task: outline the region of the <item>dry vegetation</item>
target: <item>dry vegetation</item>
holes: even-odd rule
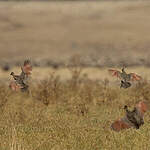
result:
[[[77,67],[73,68],[68,67],[68,69],[72,75],[70,80],[61,82],[59,76],[54,73],[49,74],[49,79],[43,80],[39,83],[33,84],[30,85],[30,93],[13,93],[6,85],[1,85],[0,90],[0,135],[1,139],[0,144],[0,149],[7,150],[46,150],[50,149],[55,150],[120,150],[124,149],[127,150],[133,149],[134,150],[146,150],[150,149],[149,141],[150,137],[149,126],[149,110],[145,116],[145,123],[139,130],[131,129],[126,130],[119,133],[114,132],[110,128],[111,123],[116,119],[123,116],[124,112],[123,108],[125,104],[132,108],[139,100],[145,100],[150,104],[150,92],[149,90],[150,84],[145,80],[128,89],[121,89],[118,87],[111,87],[107,78],[100,83],[89,79],[87,75],[82,73],[82,69]]]
[[[148,1],[138,2],[93,2],[80,2],[76,3],[72,2],[55,3],[55,2],[46,3],[38,2],[18,2],[0,2],[0,65],[5,72],[0,69],[0,77],[1,81],[0,92],[0,149],[5,150],[132,150],[150,150],[150,141],[149,110],[145,115],[145,124],[138,130],[130,129],[117,133],[111,130],[110,126],[113,121],[124,115],[123,105],[133,107],[139,100],[144,100],[150,103],[150,83],[148,80],[150,75],[149,68],[150,60],[149,41],[150,37],[149,30],[150,23],[149,19],[150,9],[150,4]],[[13,71],[17,74],[21,71],[16,68],[7,68],[21,65],[19,64],[26,58],[31,58],[34,67],[31,81],[29,93],[16,93],[11,91],[5,81],[10,81],[8,71]],[[108,76],[107,67],[119,67],[124,64],[131,66],[135,66],[143,65],[139,67],[128,68],[127,72],[136,72],[145,79],[139,83],[134,84],[130,89],[119,89],[119,81]],[[72,59],[75,54],[79,59]]]

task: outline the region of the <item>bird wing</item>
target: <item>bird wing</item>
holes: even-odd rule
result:
[[[133,81],[139,81],[143,78],[142,77],[134,73],[130,73],[129,76],[130,74],[130,80]]]
[[[22,89],[21,85],[17,84],[17,83],[13,81],[11,83],[10,81],[9,87],[14,91],[18,91],[21,87]]]
[[[140,114],[144,115],[144,114],[148,109],[148,104],[146,102],[142,101],[140,101],[137,105],[136,103],[136,107],[139,112],[140,110]]]
[[[117,77],[121,79],[122,79],[121,74],[121,72],[117,70],[111,69],[108,70],[108,71],[112,76]]]
[[[27,74],[25,75],[30,75],[32,70],[31,62],[29,60],[25,60],[24,63],[23,67],[21,67],[23,73]]]
[[[128,129],[132,127],[127,123],[121,118],[122,119],[119,119],[115,121],[111,124],[111,129],[112,129],[117,132],[118,132],[124,129]]]

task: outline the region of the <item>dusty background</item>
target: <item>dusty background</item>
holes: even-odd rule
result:
[[[74,56],[80,57],[80,64],[87,67],[98,67],[98,70],[94,68],[91,68],[87,71],[92,78],[103,78],[107,77],[107,67],[115,67],[119,69],[123,65],[135,67],[128,70],[129,71],[135,72],[145,77],[149,77],[149,71],[150,61],[149,57],[150,53],[149,49],[150,45],[149,41],[150,39],[149,29],[150,23],[150,2],[146,1],[122,1],[116,2],[112,1],[102,2],[94,1],[96,2],[84,2],[79,1],[80,2],[5,2],[0,2],[0,64],[4,70],[8,65],[12,71],[17,73],[21,72],[13,67],[20,66],[23,61],[28,58],[32,61],[33,67],[38,66],[34,70],[33,74],[34,78],[38,78],[45,77],[49,71],[51,72],[50,66],[55,68],[59,66],[64,67],[69,64]],[[69,76],[67,71],[65,70],[57,70],[59,74],[65,78]],[[9,73],[7,72],[1,71],[1,76],[8,80]]]
[[[121,63],[125,63],[129,65],[149,65],[150,61],[149,57],[150,53],[149,49],[150,45],[149,41],[150,39],[149,29],[150,23],[150,2],[139,2],[134,2],[42,2],[12,2],[8,3],[4,2],[0,2],[0,62],[6,61],[17,64],[25,58],[29,58],[41,65],[56,63],[63,64],[69,60],[72,55],[81,55],[84,64],[89,65],[109,66]]]

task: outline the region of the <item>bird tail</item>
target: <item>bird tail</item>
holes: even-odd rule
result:
[[[111,129],[117,132],[122,131],[120,130],[131,128],[131,126],[122,120],[120,119],[118,120],[117,120],[111,124]]]

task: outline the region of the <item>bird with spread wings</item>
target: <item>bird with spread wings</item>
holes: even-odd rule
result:
[[[31,63],[29,60],[25,60],[24,63],[24,64],[21,68],[22,71],[20,75],[15,75],[14,71],[13,73],[12,71],[10,75],[14,78],[13,79],[16,81],[11,81],[10,85],[8,86],[14,91],[19,91],[21,88],[21,91],[27,91],[28,89],[28,85],[26,83],[27,78],[28,80],[29,75],[31,75],[32,68]]]
[[[130,84],[131,80],[132,82],[135,81],[139,81],[143,78],[135,73],[129,73],[129,74],[125,72],[125,66],[124,68],[123,66],[122,71],[120,71],[113,69],[109,69],[108,71],[113,77],[117,77],[117,78],[121,79],[121,86],[119,87],[127,88],[131,86],[131,82]]]
[[[124,108],[126,112],[126,115],[123,117],[114,121],[111,125],[111,129],[118,132],[125,129],[132,128],[139,129],[142,124],[143,126],[144,122],[144,116],[145,112],[149,111],[148,110],[148,106],[147,102],[143,101],[140,101],[140,102],[136,104],[136,105],[132,111],[128,110],[128,108],[126,105]]]

